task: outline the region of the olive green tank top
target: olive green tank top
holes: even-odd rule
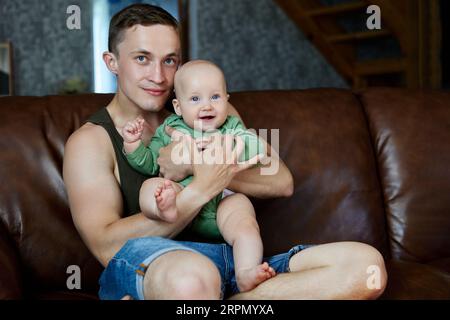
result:
[[[139,193],[142,183],[147,179],[151,177],[138,172],[131,167],[122,151],[123,145],[123,139],[117,130],[110,115],[109,114],[106,108],[102,108],[88,118],[87,122],[102,126],[107,132],[111,140],[114,150],[118,167],[120,180],[120,188],[123,200],[123,207],[124,216],[129,216],[141,211],[139,204]]]
[[[118,166],[120,181],[120,187],[123,203],[123,209],[124,217],[132,215],[141,212],[139,204],[139,191],[144,181],[152,177],[147,175],[142,174],[135,170],[131,167],[122,151],[123,145],[123,139],[117,130],[109,113],[106,108],[103,108],[98,111],[89,117],[86,121],[103,127],[107,131],[113,146]],[[219,239],[217,240],[205,239],[192,233],[188,227],[175,237],[176,240],[185,240],[201,242],[224,242]],[[171,111],[173,110],[166,106],[167,110]]]

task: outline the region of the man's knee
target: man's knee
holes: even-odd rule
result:
[[[383,257],[379,251],[373,247],[369,245],[361,243],[353,243],[350,254],[351,259],[348,259],[348,263],[343,264],[340,268],[344,268],[349,277],[349,290],[353,290],[355,293],[355,298],[368,299],[377,299],[385,290],[387,282],[387,274]]]
[[[200,299],[219,299],[221,294],[221,280],[219,272],[213,263],[209,261],[200,261],[207,258],[201,257],[203,258],[197,258],[196,261],[187,261],[179,266],[167,271],[164,278],[170,293],[171,299],[195,300]]]
[[[367,278],[366,279],[367,297],[369,299],[376,299],[381,296],[385,289],[387,285],[387,281],[388,277],[385,265],[384,259],[380,252],[376,249],[374,247],[368,246],[367,253],[366,274]]]
[[[200,271],[198,272],[193,272],[189,274],[180,275],[179,277],[168,280],[168,286],[173,294],[173,299],[188,300],[215,299],[220,299],[220,280],[213,274],[206,274]]]
[[[144,293],[146,299],[219,299],[221,294],[221,278],[218,269],[208,258],[196,253],[181,250],[167,253],[153,262],[148,269],[144,281]]]

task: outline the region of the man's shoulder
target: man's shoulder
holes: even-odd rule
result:
[[[81,154],[98,153],[100,154],[105,153],[109,154],[111,150],[111,143],[108,135],[106,131],[102,126],[91,123],[88,122],[72,133],[68,140],[67,140],[65,148],[70,151],[71,149],[75,149],[77,154]]]
[[[82,140],[92,140],[92,142],[96,142],[97,139],[102,139],[103,137],[107,137],[107,133],[102,126],[94,124],[94,123],[87,122],[75,131],[73,132],[69,138],[68,142],[75,140],[75,141]]]

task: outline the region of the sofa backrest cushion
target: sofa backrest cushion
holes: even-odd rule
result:
[[[376,152],[388,223],[391,248],[393,257],[417,262],[441,264],[438,260],[450,257],[450,105],[450,93],[429,91],[423,92],[407,90],[378,88],[366,91],[361,96],[361,100],[367,113],[370,129]]]
[[[71,264],[81,267],[82,290],[95,292],[101,267],[89,252],[74,227],[68,205],[67,197],[62,177],[62,163],[65,142],[71,133],[79,127],[88,116],[112,99],[110,95],[83,95],[81,96],[7,97],[0,98],[0,149],[2,150],[0,172],[1,181],[0,188],[0,219],[8,231],[11,239],[16,245],[23,269],[25,290],[31,292],[35,288],[42,290],[66,289],[67,269]]]

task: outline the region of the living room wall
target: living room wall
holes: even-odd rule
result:
[[[222,67],[227,79],[230,91],[274,89],[297,89],[317,87],[348,87],[344,81],[311,44],[299,29],[272,0],[190,0],[190,44],[190,57],[213,60]]]
[[[190,58],[203,58],[215,61],[224,69],[231,91],[272,89],[296,89],[316,87],[347,87],[346,83],[323,58],[285,14],[272,0],[190,0]],[[85,83],[87,92],[93,90],[92,17],[93,0],[21,0],[0,0],[0,42],[8,40],[12,42],[13,48],[15,94],[20,95],[38,95],[57,94],[66,80],[78,77]],[[441,2],[442,26],[442,84],[444,89],[449,89],[450,85],[448,50],[448,4],[445,0]],[[74,4],[81,8],[81,30],[70,30],[66,28],[67,7]]]
[[[24,0],[20,1],[12,0],[0,0],[0,42],[8,40],[12,42],[13,50],[14,84],[16,95],[38,95],[57,94],[66,80],[78,77],[84,82],[88,91],[91,86],[92,77],[91,0]],[[81,12],[81,29],[69,30],[66,25],[66,20],[70,15],[66,13],[67,7],[71,5],[79,5]]]
[[[296,89],[327,86],[334,87],[346,87],[345,83],[272,0],[226,0],[190,0],[191,35],[191,57],[209,59],[217,63],[225,70],[230,91],[273,89]],[[58,94],[66,80],[79,77],[86,86],[86,91],[93,91],[93,79],[92,8],[93,0],[25,0],[21,1],[9,0],[0,0],[0,42],[7,40],[12,42],[13,47],[15,95],[39,95]],[[67,7],[72,4],[79,6],[81,11],[81,30],[69,30],[66,25]]]

